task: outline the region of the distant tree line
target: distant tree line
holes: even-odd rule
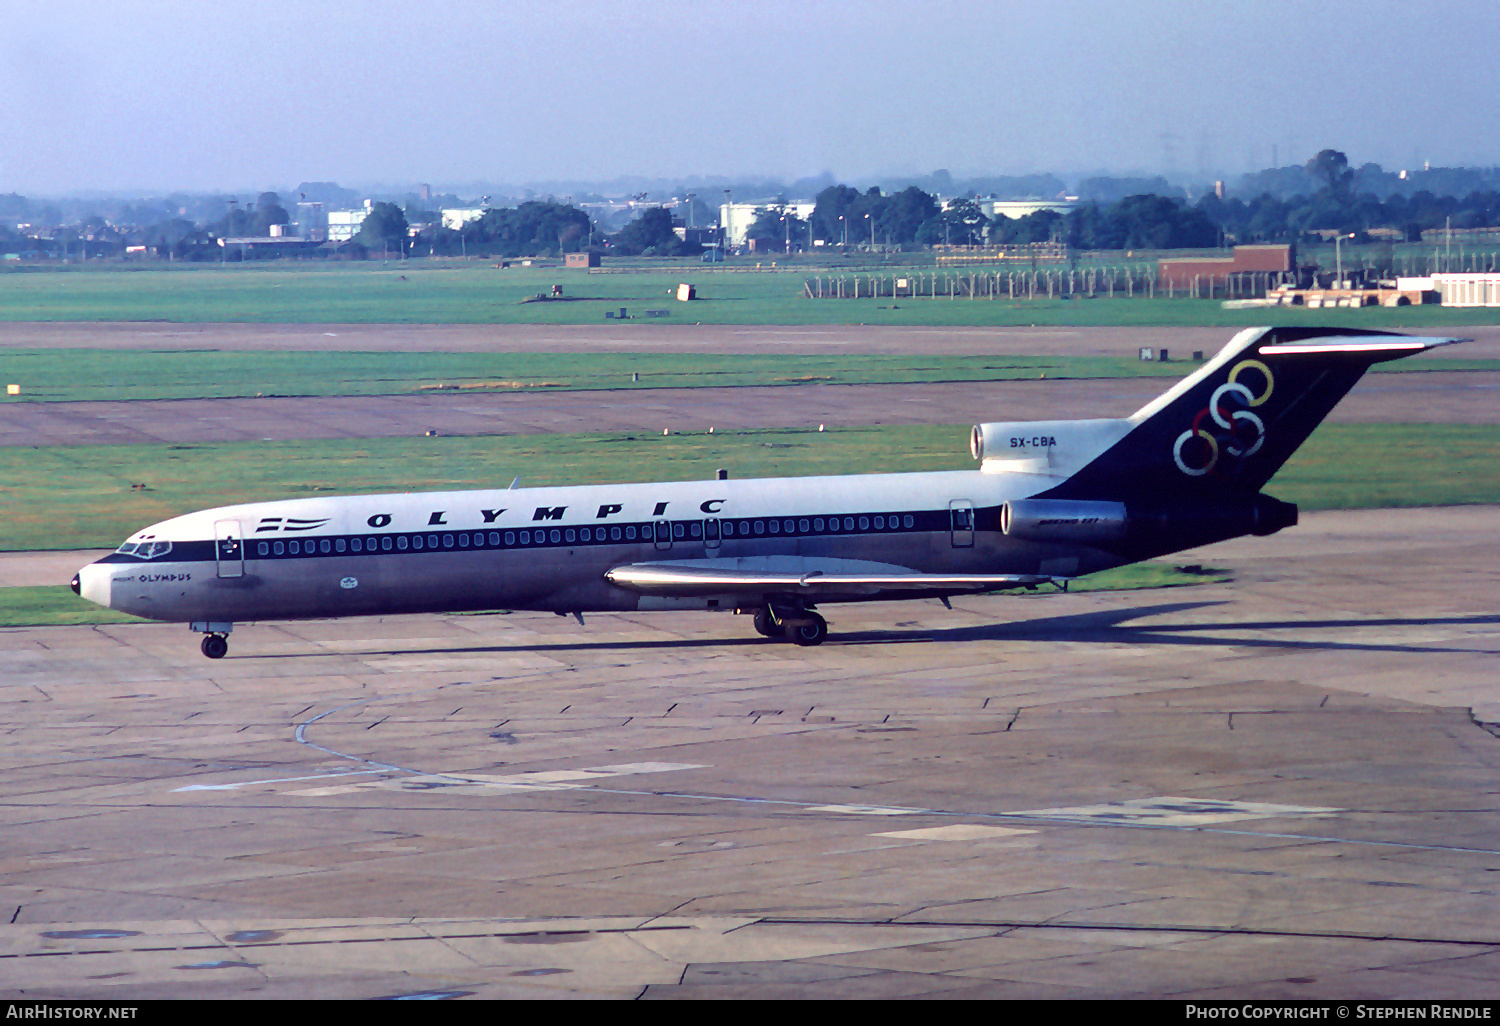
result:
[[[972,196],[943,203],[912,185],[888,197],[876,186],[862,193],[846,185],[834,185],[818,193],[812,215],[805,221],[788,206],[769,205],[758,210],[746,236],[776,249],[790,242],[794,249],[805,248],[811,239],[835,246],[917,249],[934,246],[1004,245],[1063,240],[1079,248],[1102,249],[1212,247],[1220,242],[1220,229],[1205,212],[1180,200],[1157,195],[1133,195],[1107,206],[1089,202],[1066,214],[1047,209],[1019,219],[987,217]]]
[[[1373,228],[1396,228],[1409,240],[1419,240],[1423,231],[1450,225],[1456,229],[1500,226],[1500,189],[1470,192],[1467,196],[1390,192],[1383,198],[1357,188],[1369,173],[1352,171],[1343,152],[1324,149],[1299,170],[1301,179],[1315,188],[1286,198],[1266,192],[1249,199],[1221,199],[1211,192],[1192,204],[1184,197],[1153,193],[1127,194],[1114,201],[1084,201],[1066,214],[1046,209],[1018,219],[987,218],[973,198],[958,199],[941,208],[936,198],[912,186],[887,197],[876,187],[862,193],[846,185],[833,185],[818,194],[810,223],[812,236],[832,245],[922,247],[936,245],[1001,245],[1053,241],[1088,250],[1206,248],[1233,243],[1295,242],[1311,233],[1334,231],[1360,238]],[[769,206],[758,215],[749,236],[773,243],[788,236],[781,211]],[[1165,180],[1090,180],[1085,183],[1096,195],[1107,194],[1106,182],[1155,185],[1169,191]],[[794,242],[808,239],[807,225],[795,218],[790,236]]]
[[[1223,231],[1239,241],[1292,241],[1312,231],[1330,230],[1359,237],[1374,228],[1396,228],[1409,241],[1419,240],[1423,230],[1448,227],[1463,229],[1500,226],[1500,177],[1494,180],[1495,189],[1469,192],[1466,196],[1436,194],[1423,188],[1412,193],[1390,192],[1383,197],[1359,188],[1368,175],[1351,170],[1344,154],[1334,150],[1323,150],[1308,162],[1304,171],[1319,187],[1309,193],[1283,198],[1266,192],[1249,201],[1236,198],[1221,200],[1212,194],[1201,199],[1197,207]]]
[[[1296,242],[1314,233],[1337,232],[1365,242],[1371,229],[1395,228],[1409,241],[1420,241],[1422,231],[1450,226],[1455,229],[1500,226],[1500,192],[1473,193],[1466,197],[1443,197],[1424,192],[1380,200],[1369,194],[1350,195],[1322,190],[1311,195],[1282,199],[1265,194],[1249,200],[1208,195],[1192,205],[1181,199],[1152,195],[1129,196],[1112,205],[1083,204],[1065,215],[1047,210],[991,228],[990,241],[1005,243],[1056,240],[1084,250],[1204,248],[1234,244]]]
[[[1194,201],[1161,178],[1090,178],[1078,183],[1081,202],[1066,213],[1044,210],[1019,219],[988,218],[974,194],[939,202],[959,184],[941,170],[892,192],[824,183],[806,219],[780,195],[757,209],[748,233],[758,247],[803,249],[816,239],[833,246],[917,249],[933,246],[995,245],[1055,241],[1086,250],[1206,248],[1235,243],[1294,242],[1315,231],[1362,235],[1375,228],[1395,228],[1414,241],[1427,229],[1500,227],[1500,169],[1426,169],[1398,175],[1370,163],[1354,169],[1340,151],[1324,149],[1303,165],[1245,175],[1236,194],[1222,200],[1211,191]],[[262,237],[291,222],[294,204],[271,191],[241,205],[229,198],[179,195],[135,202],[82,200],[34,201],[16,194],[0,194],[0,253],[66,259],[117,255],[134,246],[173,260],[233,260],[237,254],[218,245],[221,238]],[[406,203],[374,202],[356,238],[340,250],[348,256],[405,254],[491,257],[558,256],[590,247],[624,255],[689,257],[702,248],[678,237],[672,211],[663,206],[646,208],[610,235],[582,208],[548,199],[490,208],[457,228],[443,227],[439,208],[465,205],[457,196],[435,197],[423,204],[410,195]],[[1056,196],[1064,183],[1051,176],[977,180],[1010,191]],[[352,204],[353,193],[330,183],[301,183],[297,195],[310,202]]]

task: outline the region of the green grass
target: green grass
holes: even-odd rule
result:
[[[615,324],[624,331],[634,324],[697,322],[717,324],[859,324],[979,326],[992,325],[1105,325],[1236,326],[1276,324],[1426,328],[1500,323],[1500,310],[1424,307],[1314,310],[1289,307],[1225,312],[1216,300],[1117,298],[1030,300],[909,299],[814,300],[803,298],[803,278],[819,271],[783,270],[759,273],[705,267],[601,275],[558,267],[494,269],[490,264],[422,261],[382,264],[105,267],[0,271],[0,321],[162,321],[166,322]],[[666,318],[613,322],[603,316],[624,306],[638,317],[648,309],[668,310]],[[697,284],[700,300],[680,304],[668,295],[683,280]],[[562,284],[566,302],[522,302]]]
[[[1182,587],[1225,582],[1233,579],[1232,571],[1220,568],[1174,564],[1170,558],[1133,564],[1095,573],[1071,582],[1068,588],[1070,592],[1122,591]],[[1022,591],[1011,593],[1025,597],[1043,597],[1056,593],[1052,588],[1042,588],[1035,591]]]
[[[611,390],[695,387],[778,386],[818,383],[841,384],[1145,377],[1177,379],[1194,367],[1186,361],[1163,363],[1130,358],[863,354],[856,360],[841,356],[656,353],[440,353],[316,351],[302,352],[196,350],[0,349],[0,379],[22,386],[20,396],[0,396],[0,406],[24,403],[93,400],[148,400],[260,396],[392,395],[449,391],[474,392]],[[1378,365],[1377,372],[1500,371],[1500,360],[1446,360]]]
[[[1299,503],[1306,509],[1367,509],[1500,503],[1500,427],[1493,425],[1430,425],[1404,424],[1324,425],[1318,429],[1266,489],[1283,500]]]
[[[815,274],[889,273],[890,268],[801,269],[755,274],[717,268],[643,269],[621,275],[415,261],[408,264],[139,268],[102,267],[0,272],[0,322],[109,321],[324,323],[608,324],[619,332],[662,323],[764,324],[1223,326],[1294,324],[1433,330],[1500,322],[1500,311],[1441,308],[1222,311],[1217,301],[1173,299],[984,300],[916,299],[809,300],[802,297],[802,279]],[[812,432],[772,431],[689,436],[574,435],[317,441],[234,445],[0,448],[0,549],[107,548],[146,524],[211,505],[305,495],[505,486],[517,474],[525,485],[706,478],[722,465],[738,477],[971,468],[964,427],[909,426]],[[0,377],[23,384],[22,402],[91,399],[144,399],[254,395],[402,394],[440,385],[506,389],[579,389],[854,382],[903,382],[1060,377],[1180,376],[1184,366],[1089,358],[863,357],[852,370],[838,358],[650,355],[146,352],[11,349],[0,355]],[[1272,493],[1310,509],[1500,502],[1500,428],[1488,426],[1332,425],[1323,427],[1271,485]],[[0,588],[0,625],[130,622],[136,619],[86,604],[65,587]],[[1077,582],[1076,590],[1170,587],[1226,579],[1225,570],[1183,571],[1164,561],[1123,568]],[[1391,370],[1496,370],[1495,361],[1444,361],[1441,367],[1399,365]],[[677,281],[696,282],[701,299],[686,305],[668,298]],[[562,283],[565,302],[524,302]],[[623,305],[639,318],[621,322],[603,317]],[[649,308],[669,311],[660,319],[640,316]]]
[[[505,487],[518,475],[524,486],[708,478],[721,466],[737,477],[848,473],[883,468],[895,471],[968,468],[967,428],[922,426],[905,428],[852,428],[826,432],[781,430],[689,435],[564,435],[350,439],[187,446],[165,445],[0,447],[0,549],[111,547],[140,527],[189,511],[236,502],[317,495]]]
[[[0,587],[0,627],[85,625],[92,624],[150,622],[141,618],[104,608],[77,596],[66,586]]]
[[[792,385],[815,383],[895,383],[1055,378],[1178,377],[1189,364],[1092,357],[997,357],[866,355],[860,357],[665,353],[522,353],[282,352],[22,349],[0,351],[0,377],[23,386],[19,397],[0,397],[0,404],[89,400],[142,400],[280,395],[304,396],[402,394],[442,391],[486,392]]]
[[[229,503],[315,495],[506,487],[518,475],[523,486],[709,478],[722,466],[736,478],[973,468],[964,426],[888,426],[817,431],[771,430],[688,435],[569,435],[403,438],[177,446],[172,445],[0,447],[0,550],[110,548],[141,527],[182,513]],[[1500,502],[1500,426],[1386,425],[1324,425],[1270,485],[1270,493],[1309,509],[1390,507]]]
[[[1184,565],[1173,563],[1170,558],[1123,566],[1094,574],[1071,583],[1068,590],[1076,592],[1142,590],[1224,583],[1233,579],[1233,573],[1228,569],[1194,564]]]

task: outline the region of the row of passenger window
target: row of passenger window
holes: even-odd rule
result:
[[[716,532],[728,537],[846,533],[908,529],[916,527],[913,514],[873,516],[730,521],[720,520],[614,525],[607,527],[559,528],[496,532],[481,531],[437,534],[381,535],[298,540],[256,541],[255,554],[260,557],[350,553],[527,547],[565,544],[652,541],[667,543],[669,529],[672,541],[714,539]]]
[[[725,520],[721,521],[724,537],[770,534],[806,534],[867,532],[871,530],[885,530],[910,529],[915,526],[915,517],[909,513],[903,516],[893,514],[888,516],[831,517],[826,520],[821,517],[800,519],[739,521]]]

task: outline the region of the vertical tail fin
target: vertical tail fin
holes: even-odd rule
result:
[[[1131,427],[1124,437],[1056,488],[1045,493],[1046,497],[1124,501],[1249,495],[1258,492],[1372,365],[1461,340],[1456,338],[1421,338],[1363,329],[1257,328],[1243,330],[1204,366],[1128,419]]]

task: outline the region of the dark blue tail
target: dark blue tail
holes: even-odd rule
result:
[[[1148,503],[1244,498],[1258,493],[1372,365],[1462,339],[1413,337],[1370,329],[1256,328],[1242,331],[1204,366],[1129,419],[1134,424],[1125,437],[1042,497]]]

